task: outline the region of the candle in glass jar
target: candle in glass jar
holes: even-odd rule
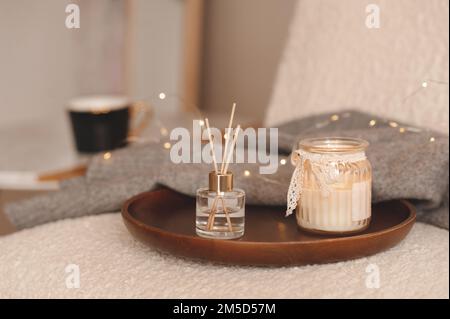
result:
[[[367,142],[358,139],[338,138],[322,138],[320,139],[309,139],[300,142],[300,147],[297,153],[297,172],[292,179],[299,179],[296,184],[300,188],[297,192],[298,202],[296,214],[298,225],[303,229],[310,231],[324,233],[350,233],[363,230],[369,225],[371,214],[371,168],[364,151],[367,146]]]

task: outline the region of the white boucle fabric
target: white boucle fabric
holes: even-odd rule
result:
[[[331,112],[350,108],[434,129],[448,134],[449,130],[449,49],[449,0],[344,0],[340,1],[324,0],[300,0],[297,5],[286,46],[283,52],[265,122],[270,126],[296,118],[324,112]],[[379,5],[380,12],[380,28],[367,28],[365,22],[368,15],[365,8],[369,4]],[[447,83],[441,84],[429,81],[427,88],[417,91],[425,80],[432,80]]]
[[[238,267],[197,262],[161,253],[136,241],[128,232],[122,221],[120,214],[115,213],[60,221],[21,231],[0,239],[0,297],[5,298],[154,298],[395,298],[449,298],[449,231],[420,223],[416,224],[407,238],[397,246],[385,252],[366,258],[333,264],[278,268]],[[80,272],[80,288],[66,288],[66,281],[73,273],[66,273],[66,267],[71,264],[78,264]],[[378,267],[380,276],[380,288],[366,288],[366,280],[369,274],[365,270]]]

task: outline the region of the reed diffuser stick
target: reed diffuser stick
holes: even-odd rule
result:
[[[233,230],[232,225],[229,212],[228,211],[226,207],[225,202],[223,196],[221,196],[222,207],[225,213],[225,215],[226,217],[229,230],[231,233]]]
[[[219,196],[216,196],[214,199],[213,204],[212,204],[208,219],[206,228],[209,230],[211,230],[213,225],[214,219],[215,214],[217,210],[217,205],[219,198]]]
[[[214,200],[213,205],[211,208],[211,210],[208,218],[207,227],[208,230],[212,230],[214,225],[215,216],[218,209],[218,202],[220,198],[220,196],[216,196]]]
[[[217,175],[218,172],[218,168],[217,161],[215,156],[214,145],[213,141],[209,124],[209,122],[208,118],[205,118],[205,121],[207,129],[208,136],[210,144],[213,160],[214,168]]]
[[[225,146],[224,151],[222,155],[222,160],[220,172],[221,172],[222,175],[224,172],[224,168],[225,162],[228,146],[230,140],[230,136],[232,129],[232,127],[234,116],[236,105],[236,103],[233,103],[232,109],[228,126],[226,129],[225,140]]]
[[[227,223],[229,231],[232,232],[233,230],[229,211],[226,207],[225,201],[223,197],[219,195],[215,198],[212,206],[211,209],[210,215],[208,219],[207,225],[207,229],[210,230],[213,228],[216,212],[217,214],[218,207],[217,209],[218,200],[220,199],[222,205],[222,209],[224,213],[227,220]]]
[[[234,133],[234,135],[230,150],[228,152],[226,161],[225,166],[223,171],[223,175],[227,173],[229,164],[231,160],[231,158],[234,152],[234,150],[239,133],[241,128],[240,125],[238,125]]]

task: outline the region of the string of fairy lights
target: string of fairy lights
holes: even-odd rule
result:
[[[437,137],[432,134],[430,129],[401,125],[396,121],[391,119],[381,118],[382,123],[379,123],[380,119],[371,119],[367,124],[369,128],[378,126],[380,124],[387,125],[401,134],[408,132],[414,133],[425,132],[423,131],[430,132],[430,136],[427,136],[428,142],[432,143],[436,141]],[[159,129],[159,137],[141,137],[133,139],[131,142],[152,142],[161,143],[163,148],[169,151],[172,145],[168,139],[169,134],[169,130],[165,124],[155,116],[154,120],[155,124]],[[401,103],[396,107],[404,107],[405,104],[424,90],[428,89],[434,86],[448,86],[448,82],[432,79],[428,79],[420,82],[419,86],[402,99]],[[327,126],[332,125],[343,118],[347,118],[352,115],[348,112],[332,114],[328,119],[314,124],[312,129],[320,129]],[[254,172],[254,170],[244,170],[242,174],[245,178],[253,176],[261,179],[266,182],[280,184],[278,181],[268,178],[263,175]],[[198,119],[198,123],[203,129],[205,125],[203,118],[203,114],[197,106],[189,105]],[[175,98],[186,105],[186,102],[179,96],[175,94],[169,94],[161,91],[157,96],[160,101],[163,101],[170,97]],[[288,157],[284,156],[279,161],[279,165],[286,165],[288,162]],[[107,152],[103,154],[104,160],[110,160],[112,156],[111,152]],[[312,132],[309,129],[307,133]]]

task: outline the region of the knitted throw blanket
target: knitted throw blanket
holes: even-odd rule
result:
[[[279,166],[275,174],[259,175],[259,164],[234,164],[230,167],[235,176],[235,185],[245,190],[248,204],[286,205],[286,196],[290,180],[294,167],[290,164],[288,156],[299,140],[306,137],[335,136],[357,137],[369,141],[370,145],[366,154],[373,167],[373,202],[402,198],[410,199],[417,206],[419,220],[448,229],[449,141],[448,136],[428,130],[354,111],[345,111],[334,114],[325,114],[298,119],[279,126],[279,154],[287,158],[287,164]],[[194,195],[197,188],[207,185],[207,175],[211,168],[211,164],[175,164],[171,162],[168,151],[159,143],[132,146],[113,152],[111,158],[105,162],[102,156],[94,157],[89,164],[86,176],[64,182],[61,186],[61,190],[8,205],[5,210],[10,221],[19,229],[26,228],[61,219],[118,211],[125,200],[136,194],[153,189],[160,184],[185,194]]]

